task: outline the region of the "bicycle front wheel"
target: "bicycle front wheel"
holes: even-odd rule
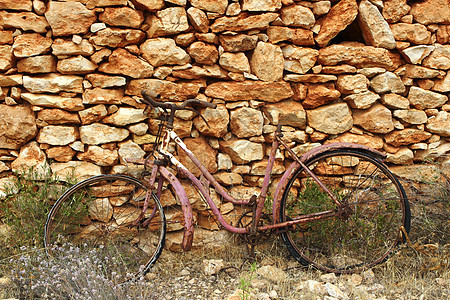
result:
[[[88,257],[93,261],[100,274],[117,283],[122,283],[145,274],[149,268],[159,258],[164,246],[166,228],[165,217],[159,200],[154,193],[141,182],[131,177],[120,175],[100,175],[85,180],[73,186],[59,198],[52,208],[47,219],[44,238],[46,250],[49,255],[63,259],[70,258],[70,251],[76,250],[78,255]],[[148,202],[147,208],[144,212],[144,201]]]
[[[410,209],[404,190],[398,181],[382,162],[364,152],[348,149],[330,150],[306,162],[307,166],[333,194],[341,204],[339,208],[331,198],[303,169],[299,168],[288,183],[282,199],[279,222],[294,220],[300,216],[327,211],[336,211],[335,216],[319,219],[310,218],[308,222],[298,224],[281,234],[282,238],[291,254],[304,265],[311,265],[324,271],[338,273],[349,273],[364,270],[384,261],[402,239],[401,229],[402,225],[408,233],[410,226]]]

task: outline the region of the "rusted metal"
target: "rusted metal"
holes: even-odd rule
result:
[[[240,234],[257,234],[257,232],[286,228],[299,224],[327,218],[337,217],[345,213],[340,208],[340,203],[332,193],[309,168],[305,167],[305,162],[325,152],[340,149],[358,150],[369,154],[379,159],[385,159],[385,154],[365,146],[351,143],[344,143],[326,144],[315,148],[299,157],[294,153],[282,139],[281,125],[278,125],[273,142],[260,195],[254,195],[248,199],[236,199],[228,194],[227,190],[219,184],[211,174],[187,147],[172,129],[175,110],[182,109],[187,105],[178,106],[174,104],[165,104],[170,111],[167,122],[159,148],[155,155],[159,155],[156,160],[163,162],[169,162],[188,178],[201,194],[208,204],[220,224],[228,231]],[[300,216],[293,220],[280,222],[281,200],[287,185],[292,176],[300,168],[304,169],[322,188],[334,201],[338,208],[331,210]],[[225,201],[240,205],[254,205],[254,210],[252,214],[252,225],[245,228],[232,226],[225,221],[218,208],[212,200],[205,185],[169,152],[169,141],[174,141],[179,147],[200,170],[204,179],[215,188]],[[193,235],[193,213],[186,192],[177,178],[162,164],[155,165],[152,160],[128,160],[135,163],[143,164],[152,168],[149,185],[153,186],[158,177],[157,192],[157,197],[160,198],[162,189],[163,181],[167,180],[173,187],[181,203],[184,216],[184,225],[185,229],[182,246],[183,250],[188,250],[192,247]],[[273,224],[258,226],[266,198],[276,154],[280,143],[293,156],[294,162],[287,168],[280,180],[274,196],[272,217]],[[144,213],[146,208],[144,204]]]

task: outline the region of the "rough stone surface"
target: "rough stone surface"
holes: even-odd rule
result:
[[[14,40],[13,49],[14,56],[19,58],[39,55],[47,53],[50,49],[53,42],[52,38],[45,37],[40,34],[36,33],[28,33],[30,34],[25,34],[17,36]]]
[[[8,106],[0,103],[0,148],[9,149],[19,149],[23,145],[37,135],[37,128],[35,122],[35,117],[29,106]]]
[[[253,52],[252,56],[250,60],[250,64],[253,73],[261,80],[271,82],[277,81],[283,77],[284,64],[284,60],[283,53],[280,47],[269,43],[258,42],[257,46]]]
[[[341,0],[335,5],[331,8],[328,14],[321,19],[319,19],[318,24],[321,25],[320,30],[318,34],[315,38],[316,42],[322,47],[326,46],[337,34],[345,29],[349,25],[354,21],[358,13],[358,8],[356,0]]]
[[[373,3],[368,0],[364,0],[360,2],[359,7],[358,22],[362,31],[363,36],[367,44],[371,46],[380,47],[388,49],[394,49],[396,46],[395,38],[388,24],[378,9]]]
[[[117,74],[122,75],[129,76],[133,78],[146,78],[151,77],[154,69],[152,65],[140,58],[132,54],[124,49],[120,48],[113,51],[111,55],[108,58],[108,62],[104,63],[99,66],[99,71],[110,74]]]
[[[51,1],[45,14],[45,16],[55,36],[65,36],[75,34],[83,34],[87,32],[96,19],[96,14],[92,11],[86,8],[82,3],[76,2],[59,2]]]
[[[343,63],[349,64],[359,68],[376,67],[380,67],[390,71],[397,69],[400,65],[400,57],[397,55],[382,48],[377,48],[369,46],[365,46],[359,43],[353,42],[340,43],[342,44],[333,45],[320,49],[319,52],[318,63],[325,65],[335,65]]]
[[[348,130],[353,126],[353,120],[350,111],[346,103],[338,103],[320,107],[312,110],[307,110],[308,125],[321,132],[331,134],[337,134],[342,133]]]
[[[85,144],[91,145],[95,145],[121,141],[128,137],[129,131],[125,129],[116,128],[104,124],[94,123],[94,124],[82,126],[80,128],[80,134],[81,142]]]
[[[354,125],[357,125],[370,132],[377,133],[386,133],[391,132],[394,128],[391,111],[383,105],[379,104],[376,104],[366,110],[358,110],[354,111],[353,116]]]

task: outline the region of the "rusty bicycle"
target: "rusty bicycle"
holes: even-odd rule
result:
[[[143,91],[143,103],[162,112],[153,152],[143,159],[127,159],[129,163],[145,166],[145,170],[139,178],[116,174],[95,176],[78,183],[66,191],[54,204],[49,214],[45,227],[45,245],[49,255],[57,255],[63,247],[77,245],[87,251],[100,251],[104,253],[102,267],[108,276],[116,276],[118,282],[125,282],[145,274],[158,259],[164,247],[167,227],[176,226],[184,229],[182,247],[186,252],[192,248],[195,221],[187,192],[181,183],[179,177],[193,185],[223,229],[248,237],[252,241],[265,234],[279,234],[291,255],[301,263],[329,272],[346,273],[361,271],[384,261],[405,238],[404,234],[410,230],[410,209],[403,187],[383,162],[384,154],[365,146],[348,143],[324,144],[298,157],[283,139],[282,125],[278,125],[273,137],[272,145],[260,193],[244,198],[234,198],[214,177],[177,135],[173,129],[175,113],[180,110],[190,110],[201,116],[200,109],[214,109],[216,104],[196,99],[190,99],[180,103],[157,101],[155,92]],[[274,194],[269,197],[273,200],[271,215],[263,214],[268,202],[268,195],[276,154],[281,148],[292,161],[279,180]],[[249,208],[236,223],[227,222],[210,194],[212,188],[224,201]],[[200,178],[194,175],[173,154],[171,143],[175,143],[179,151],[183,151],[201,172]],[[181,217],[166,219],[166,215],[172,215],[173,209],[179,209]]]

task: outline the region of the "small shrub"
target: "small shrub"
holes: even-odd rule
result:
[[[9,264],[12,267],[10,277],[13,284],[12,291],[12,296],[22,299],[114,299],[150,299],[150,289],[143,280],[120,285],[116,285],[113,281],[106,278],[102,270],[102,261],[100,257],[100,253],[96,251],[90,251],[89,256],[79,247],[72,246],[60,248],[64,253],[57,257],[48,257],[45,252],[41,249],[22,247],[23,254],[10,260]]]
[[[10,227],[11,233],[10,246],[41,245],[43,237],[43,232],[47,215],[53,203],[60,195],[64,188],[59,181],[52,176],[50,172],[40,177],[30,169],[29,171],[17,175],[12,186],[6,186],[7,196],[0,202],[0,206],[2,213],[0,216],[3,222]],[[17,240],[18,236],[22,237]]]

